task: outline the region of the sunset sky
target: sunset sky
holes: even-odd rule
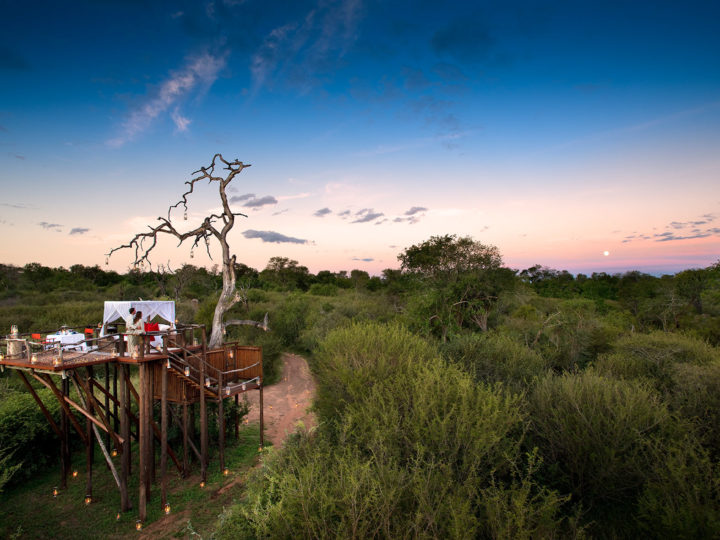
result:
[[[48,266],[105,265],[105,254],[154,222],[183,194],[185,182],[216,153],[253,164],[230,184],[234,210],[245,213],[231,234],[231,248],[241,262],[261,270],[273,255],[295,259],[312,271],[364,269],[373,274],[399,266],[397,255],[405,248],[439,234],[467,235],[500,249],[506,265],[520,270],[536,264],[577,272],[640,270],[656,274],[709,266],[720,259],[720,3],[708,1],[613,2],[609,1],[500,2],[236,0],[156,2],[124,1],[0,1],[0,263],[20,265],[35,261]],[[216,185],[205,185],[192,197],[187,222],[178,211],[172,217],[178,228],[191,227],[220,205]],[[203,253],[167,237],[151,260],[156,264],[213,264]],[[130,251],[113,254],[108,268],[125,271],[131,261]]]

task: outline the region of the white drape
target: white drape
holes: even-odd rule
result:
[[[144,321],[153,319],[158,316],[165,320],[173,327],[175,323],[175,305],[174,301],[139,301],[105,301],[104,306],[103,325],[102,334],[105,334],[105,326],[109,323],[122,319],[124,320],[130,318],[129,311],[132,306],[138,311],[142,312]]]

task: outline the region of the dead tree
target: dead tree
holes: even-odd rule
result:
[[[146,262],[152,268],[150,254],[156,246],[160,235],[167,234],[176,237],[181,245],[187,240],[192,240],[191,251],[203,241],[210,259],[210,241],[214,238],[219,243],[222,254],[222,277],[223,287],[214,314],[211,334],[208,346],[212,348],[220,346],[223,341],[224,326],[223,318],[225,313],[242,298],[241,292],[236,289],[236,277],[235,270],[236,256],[231,254],[227,236],[234,225],[236,216],[248,217],[247,215],[232,211],[229,205],[226,189],[230,182],[245,168],[251,166],[237,160],[230,162],[225,160],[221,154],[215,154],[210,165],[194,172],[191,180],[185,182],[189,187],[180,201],[169,207],[167,217],[157,217],[160,224],[154,227],[148,225],[149,231],[136,234],[128,243],[114,248],[107,255],[108,259],[114,252],[128,248],[134,250],[134,264],[141,267]],[[194,192],[195,184],[206,179],[209,183],[218,182],[223,212],[206,216],[198,227],[186,232],[179,232],[171,220],[171,211],[183,205],[185,219],[187,219],[187,210],[188,196]],[[267,324],[248,321],[259,327],[267,330]],[[225,176],[216,176],[216,168],[226,171]]]

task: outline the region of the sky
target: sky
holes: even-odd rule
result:
[[[0,2],[0,263],[22,266],[33,261],[52,267],[80,264],[127,271],[133,259],[129,249],[105,255],[157,222],[182,195],[194,171],[209,165],[216,152],[250,165],[227,186],[233,210],[242,213],[229,237],[231,250],[246,265],[262,270],[272,256],[289,257],[315,272],[363,269],[374,275],[399,266],[398,253],[435,235],[456,234],[498,247],[507,266],[520,270],[537,264],[578,273],[640,271],[658,274],[708,266],[720,260],[720,3],[712,1],[474,1],[257,0]],[[208,254],[167,236],[151,255],[151,263],[175,269],[186,263],[211,267],[220,257],[214,245]],[[178,230],[187,230],[221,207],[217,183],[204,183],[191,195],[186,221],[180,209],[170,215]]]

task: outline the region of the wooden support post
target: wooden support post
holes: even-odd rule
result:
[[[204,483],[207,479],[207,428],[208,430],[207,421],[206,399],[205,384],[205,379],[206,375],[205,368],[205,363],[206,357],[205,353],[204,340],[203,343],[202,355],[200,361],[200,379],[199,383],[200,387],[200,428],[201,432],[200,436],[201,450],[201,479]]]
[[[150,451],[150,423],[149,419],[150,411],[149,403],[151,399],[149,384],[150,379],[149,370],[149,365],[142,361],[139,365],[139,429],[138,433],[139,445],[139,518],[141,522],[146,521],[147,515],[147,503],[150,498],[150,462],[151,458]]]
[[[149,389],[148,406],[148,416],[150,424],[149,429],[149,453],[150,457],[149,468],[151,483],[156,482],[156,453],[155,438],[153,435],[153,429],[156,425],[154,419],[154,384],[155,372],[154,365],[148,364],[148,371],[149,378],[148,385]]]
[[[110,411],[109,390],[110,386],[110,370],[109,363],[104,363],[104,376],[105,398],[104,403],[105,409],[105,413],[109,419],[111,414]],[[111,446],[111,439],[109,431],[106,436],[106,446],[109,447]],[[110,423],[108,423],[108,429],[111,429]],[[117,427],[113,430],[117,432]]]
[[[113,406],[114,414],[114,430],[117,434],[119,431],[119,427],[118,404],[118,363],[114,361],[113,366],[113,391],[112,393],[115,398]]]
[[[162,365],[161,388],[161,461],[160,465],[161,473],[161,508],[164,508],[167,502],[166,467],[167,469],[167,434],[168,408],[167,397],[168,371],[167,367]],[[163,338],[163,347],[166,351],[166,340]]]
[[[223,373],[221,370],[218,375],[218,428],[219,432],[218,436],[219,440],[219,449],[220,470],[224,472],[225,466],[224,452],[225,440],[225,427],[223,397],[224,399],[223,378]]]
[[[130,398],[127,383],[129,366],[120,365],[119,370],[121,374],[119,381],[119,393],[118,397],[120,404],[120,434],[123,440],[120,450],[121,452],[121,473],[120,480],[121,484],[120,488],[121,494],[121,509],[123,512],[128,511],[131,507],[128,492],[128,482],[130,471],[131,454],[130,425],[129,411],[130,407]],[[118,366],[116,362],[116,374],[118,370]]]
[[[189,474],[189,449],[188,445],[189,435],[189,423],[188,404],[185,400],[182,405],[183,407],[182,429],[183,435],[183,478],[187,477]]]
[[[234,399],[235,407],[233,413],[234,427],[235,441],[239,440],[239,417],[238,413],[239,403],[239,394],[235,394]]]
[[[94,445],[92,423],[89,418],[86,418],[86,432],[88,443],[86,449],[86,497],[92,498],[93,460],[94,462]],[[92,366],[86,366],[88,387],[91,393],[92,391],[92,380],[94,375]],[[87,402],[87,409],[91,416],[94,412],[94,400],[92,395],[89,394]]]
[[[263,390],[262,377],[259,381],[259,393],[260,391],[259,399],[259,403],[260,411],[259,409],[260,423],[260,446],[264,449],[264,417],[263,394]]]
[[[70,463],[69,434],[69,412],[66,407],[61,407],[61,427],[60,425],[61,435],[60,439],[61,443],[61,483],[61,489],[67,489],[67,477],[69,473],[71,464]],[[63,397],[69,393],[69,380],[63,379],[61,383],[61,392]]]

